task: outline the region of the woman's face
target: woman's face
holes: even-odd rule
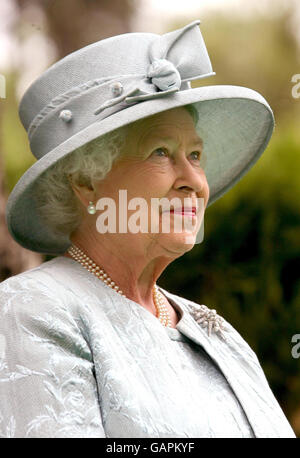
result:
[[[96,183],[97,200],[107,196],[116,203],[117,213],[117,234],[113,236],[118,236],[119,206],[120,190],[126,193],[127,209],[132,198],[140,198],[144,205],[133,206],[131,210],[127,210],[127,223],[140,208],[147,217],[145,232],[134,233],[127,229],[126,233],[119,234],[120,237],[127,238],[126,242],[133,243],[135,247],[140,244],[144,247],[154,244],[171,255],[179,255],[189,250],[194,246],[203,215],[209,196],[209,189],[203,166],[202,142],[195,129],[193,119],[187,110],[180,107],[138,121],[130,127],[126,142],[120,156],[104,180]],[[160,199],[164,198],[162,208],[153,205],[153,198]],[[165,232],[162,231],[163,217],[170,222],[165,227]],[[191,211],[191,207],[199,207],[195,217]],[[168,207],[176,212],[165,211]],[[186,211],[182,213],[182,207],[186,207]],[[141,218],[136,223],[141,224]],[[170,201],[176,197],[177,201]],[[98,215],[104,212],[99,211]]]

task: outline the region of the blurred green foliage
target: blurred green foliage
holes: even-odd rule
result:
[[[174,293],[214,308],[237,329],[257,354],[272,389],[296,432],[300,435],[300,360],[291,357],[292,336],[300,332],[300,216],[299,212],[300,192],[299,182],[300,160],[300,99],[292,99],[292,75],[300,72],[299,46],[291,30],[290,22],[293,11],[285,10],[284,14],[271,17],[240,18],[218,15],[204,17],[200,26],[208,49],[216,76],[196,83],[200,85],[223,84],[246,86],[258,91],[266,98],[274,111],[276,122],[275,132],[267,149],[253,169],[231,190],[206,211],[204,241],[169,266],[158,281],[160,285]],[[1,136],[7,191],[11,190],[18,179],[34,161],[29,151],[26,135],[17,119],[17,102],[14,93],[17,75],[8,75],[7,99],[1,102],[2,113]],[[170,30],[186,25],[187,21],[170,25]],[[195,13],[191,21],[199,16]],[[52,258],[45,256],[45,261]]]
[[[0,127],[2,160],[5,172],[5,187],[7,192],[9,193],[23,173],[36,161],[32,154],[29,147],[27,135],[20,122],[18,115],[18,101],[15,93],[18,75],[14,72],[11,73],[6,75],[6,99],[1,100],[1,120]]]

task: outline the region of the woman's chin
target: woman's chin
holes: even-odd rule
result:
[[[160,234],[160,240],[165,248],[166,248],[170,251],[175,253],[182,254],[192,249],[196,242],[196,234],[187,232],[181,232],[183,233],[178,233]]]

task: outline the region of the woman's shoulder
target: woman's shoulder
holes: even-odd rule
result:
[[[111,289],[106,287],[93,275],[74,260],[63,256],[59,256],[38,266],[8,278],[0,284],[0,320],[5,314],[17,316],[23,319],[32,320],[34,315],[38,316],[59,317],[63,320],[71,321],[75,320],[81,328],[86,320],[90,320],[90,313],[99,308],[99,303],[110,301]]]
[[[51,294],[52,289],[51,287],[54,280],[55,282],[55,276],[51,275],[51,271],[53,273],[53,269],[56,270],[59,265],[58,264],[55,258],[37,266],[10,277],[0,283],[0,298],[11,295],[16,294],[20,295],[27,292],[29,293],[46,294]],[[55,289],[56,293],[57,289]]]
[[[8,313],[23,315],[31,315],[34,313],[46,313],[51,310],[63,310],[68,302],[69,311],[72,311],[72,298],[64,277],[67,273],[68,269],[63,266],[64,262],[59,258],[55,258],[45,262],[40,265],[8,278],[0,283],[0,315],[2,316]]]
[[[54,259],[44,263],[39,266],[8,278],[0,284],[0,354],[9,349],[9,357],[6,364],[13,364],[8,361],[21,361],[25,358],[36,359],[38,363],[52,355],[54,359],[67,354],[74,356],[82,355],[90,360],[90,351],[86,341],[85,329],[81,319],[77,301],[67,294],[67,289],[62,289],[57,275],[54,275],[54,271],[59,265]],[[18,362],[18,366],[23,363]]]
[[[68,284],[71,282],[76,270],[76,262],[67,258],[62,256],[58,256],[48,261],[46,261],[37,266],[10,277],[0,283],[0,293],[11,292],[15,291],[17,292],[30,290],[42,293],[53,294],[56,296],[62,290],[66,293]]]

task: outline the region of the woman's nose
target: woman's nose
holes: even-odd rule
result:
[[[197,193],[203,193],[207,185],[206,176],[204,170],[200,167],[192,164],[187,157],[185,158],[180,158],[175,165],[177,175],[176,182],[176,188],[188,191],[193,191]]]

